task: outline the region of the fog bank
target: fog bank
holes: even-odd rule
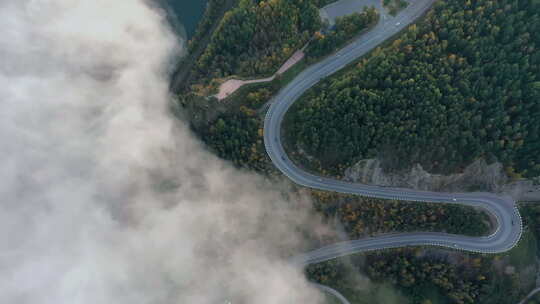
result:
[[[0,3],[0,163],[0,303],[86,304],[105,303],[222,303],[225,296],[235,303],[320,303],[321,296],[308,285],[300,272],[289,265],[283,257],[298,250],[302,244],[297,227],[313,226],[307,199],[295,196],[288,202],[282,194],[281,187],[252,174],[236,170],[210,153],[192,136],[187,125],[171,117],[168,110],[169,96],[168,83],[171,61],[183,52],[182,44],[168,25],[164,13],[142,0],[100,0],[84,1],[62,0],[7,0]]]

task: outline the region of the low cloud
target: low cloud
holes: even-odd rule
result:
[[[171,31],[162,12],[142,0],[43,1],[9,0],[0,2],[0,161],[0,303],[82,303],[222,303],[225,297],[236,303],[321,303],[321,296],[303,278],[301,271],[288,264],[285,257],[303,246],[297,229],[311,224],[309,202],[301,196],[285,199],[282,187],[255,175],[235,169],[208,152],[191,134],[188,127],[169,115],[168,77],[172,60],[183,52],[182,43]],[[308,202],[300,208],[297,201]]]

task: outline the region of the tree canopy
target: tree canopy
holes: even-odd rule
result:
[[[390,45],[376,50],[367,58],[360,61],[350,70],[324,82],[309,91],[288,113],[286,134],[289,141],[320,160],[324,168],[338,172],[360,159],[379,156],[394,168],[407,167],[414,163],[421,163],[425,168],[436,172],[455,171],[477,158],[497,159],[529,176],[540,174],[540,54],[538,50],[540,39],[540,2],[533,0],[510,0],[490,1],[451,0],[438,2],[422,23],[411,26]]]
[[[306,43],[316,30],[320,29],[321,23],[317,6],[322,1],[308,0],[240,0],[238,6],[227,13],[214,33],[208,46],[197,62],[197,73],[199,79],[204,78],[210,79],[224,77],[231,75],[250,76],[273,74],[296,50]]]
[[[362,31],[377,23],[379,19],[379,15],[377,11],[374,7],[366,8],[360,13],[356,12],[352,14],[337,18],[335,24],[334,28],[325,34],[317,32],[307,51],[308,55],[314,58],[320,57],[328,54],[337,49],[341,48],[347,42]]]

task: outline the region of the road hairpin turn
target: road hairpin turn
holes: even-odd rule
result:
[[[301,266],[317,263],[353,253],[408,246],[437,246],[479,253],[498,253],[508,251],[516,245],[522,235],[522,220],[514,202],[511,198],[488,193],[448,193],[421,191],[401,188],[383,187],[353,183],[317,176],[298,168],[287,156],[281,142],[281,126],[286,112],[299,97],[323,78],[329,76],[370,51],[405,28],[428,10],[435,0],[416,0],[394,18],[384,18],[372,29],[339,51],[339,56],[333,55],[311,66],[301,73],[273,98],[266,114],[264,125],[264,141],[266,150],[274,165],[286,176],[299,185],[320,190],[330,191],[376,198],[423,202],[459,204],[483,209],[496,219],[497,226],[494,232],[488,236],[478,237],[471,237],[441,233],[426,232],[422,233],[399,233],[337,243],[309,252],[301,254],[293,258],[293,262]],[[344,303],[349,303],[343,297],[337,296]],[[332,289],[322,287],[327,292]]]

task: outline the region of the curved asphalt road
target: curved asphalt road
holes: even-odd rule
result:
[[[345,297],[336,290],[327,286],[316,283],[310,283],[322,291],[332,295],[336,297],[341,303],[346,304],[351,304]]]
[[[265,118],[264,127],[264,141],[267,152],[276,167],[284,174],[297,184],[315,189],[345,193],[377,198],[439,203],[454,203],[483,208],[497,220],[497,228],[491,235],[483,237],[470,237],[440,233],[400,233],[338,243],[296,256],[292,260],[300,266],[316,263],[357,252],[407,246],[432,245],[482,253],[495,253],[507,251],[517,244],[522,232],[522,222],[514,201],[510,198],[487,193],[445,193],[421,191],[399,188],[373,186],[353,183],[317,176],[304,171],[295,166],[287,156],[281,142],[280,132],[283,119],[288,109],[303,93],[314,85],[321,79],[334,73],[397,33],[428,10],[435,0],[416,0],[394,18],[388,18],[382,21],[371,30],[335,54],[318,63],[313,65],[300,74],[273,98]]]

